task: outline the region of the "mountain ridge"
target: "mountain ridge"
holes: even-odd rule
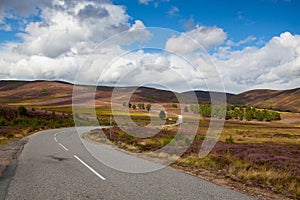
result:
[[[56,81],[39,80],[29,81],[7,80],[0,80],[0,96],[1,102],[10,101],[15,102],[19,100],[31,100],[37,98],[45,98],[50,96],[54,98],[71,98],[74,84],[62,81]],[[295,89],[284,90],[256,89],[243,92],[239,94],[226,93],[227,103],[244,106],[254,106],[260,108],[275,109],[273,110],[285,111],[300,112],[300,88],[293,88]],[[187,99],[194,93],[197,97],[200,103],[209,103],[211,94],[217,97],[225,93],[219,92],[212,92],[199,90],[182,92],[174,92],[162,89],[158,89],[149,87],[139,87],[134,94],[136,101],[155,102],[176,102],[178,96]],[[110,97],[114,87],[110,86],[97,86],[97,97],[103,98],[104,95]],[[117,87],[120,88],[129,89],[133,87]],[[89,85],[80,85],[84,87]]]

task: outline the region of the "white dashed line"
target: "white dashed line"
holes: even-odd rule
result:
[[[96,171],[83,161],[77,156],[75,155],[73,156],[79,161],[86,167],[91,171],[97,176],[101,179],[103,180],[107,180]],[[69,150],[64,146],[64,145],[59,142],[58,141],[56,137],[59,132],[58,132],[54,134],[54,139],[61,147],[67,151]]]
[[[60,143],[58,143],[59,145],[67,151],[69,150],[65,147],[65,146]]]
[[[103,180],[107,180],[97,172],[83,161],[78,157],[75,155],[73,156],[79,161],[91,171],[101,179]]]

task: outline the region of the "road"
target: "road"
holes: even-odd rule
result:
[[[251,198],[245,195],[239,193],[216,185],[184,173],[168,168],[163,169],[148,173],[125,173],[108,167],[97,160],[86,150],[74,128],[59,129],[43,131],[33,135],[25,146],[18,160],[18,164],[15,173],[10,182],[6,195],[6,199],[81,199],[193,199],[208,200],[212,199],[245,200],[250,200]],[[115,164],[119,164],[123,166],[138,165],[152,166],[156,167],[158,164],[120,152],[111,148],[101,147],[97,153],[105,159],[111,159]]]

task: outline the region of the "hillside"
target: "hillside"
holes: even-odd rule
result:
[[[242,105],[246,105],[255,106],[261,108],[265,108],[283,111],[285,111],[300,112],[300,88],[295,88],[297,89],[285,90],[253,90],[242,93],[237,95],[231,96],[228,100],[229,103]]]
[[[72,99],[73,85],[69,83],[54,81],[0,81],[0,102],[3,104],[8,104],[21,103],[32,105],[55,106],[70,106],[72,103]],[[300,88],[289,90],[264,90],[264,89],[248,91],[237,95],[228,93],[226,95],[228,103],[240,105],[255,106],[259,108],[265,108],[284,111],[300,112]],[[164,90],[145,87],[139,87],[134,93],[131,98],[131,101],[140,102],[177,102],[177,97],[183,99],[188,104],[191,95],[195,92],[196,95],[200,103],[206,103],[210,102],[210,93],[206,91],[190,91],[182,93],[178,93]],[[113,87],[101,86],[97,86],[96,98],[98,102],[109,103],[113,89]],[[78,97],[84,99],[85,94],[92,92],[95,92],[88,87],[84,86],[79,86],[82,90],[82,97]],[[123,87],[122,90],[126,92],[132,89],[129,87]],[[212,92],[217,95],[222,93]]]

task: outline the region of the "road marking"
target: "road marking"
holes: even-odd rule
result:
[[[65,147],[65,146],[58,142],[59,145],[67,151],[69,150]]]
[[[96,171],[88,165],[78,157],[75,155],[73,156],[79,161],[91,171],[96,175],[103,180],[107,180],[102,176]]]
[[[55,142],[58,142],[56,137],[54,137]]]

